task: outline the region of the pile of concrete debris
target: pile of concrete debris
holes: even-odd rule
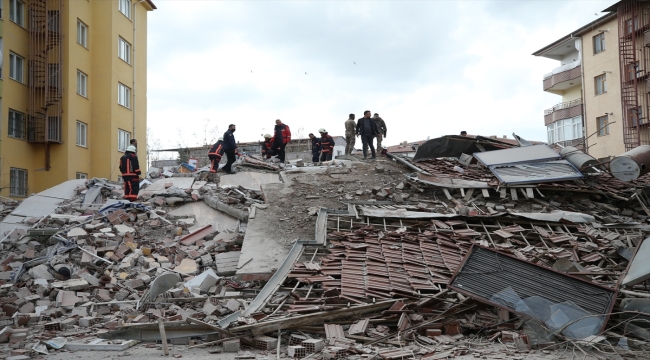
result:
[[[544,149],[504,147],[477,139],[478,151],[463,146],[461,153],[412,160],[389,155],[390,160],[366,162],[351,158],[320,166],[304,166],[297,161],[281,169],[259,158],[242,159],[238,174],[208,179],[205,173],[154,179],[141,192],[139,202],[121,201],[121,185],[100,179],[71,181],[26,199],[0,222],[1,247],[0,258],[0,346],[9,359],[26,359],[38,354],[55,355],[77,350],[120,351],[146,357],[152,346],[177,357],[222,352],[224,358],[424,359],[467,358],[567,358],[576,352],[596,358],[643,357],[650,341],[650,294],[644,282],[650,278],[650,242],[645,240],[650,229],[647,192],[650,180],[646,175],[624,183],[602,169],[590,173],[580,166],[569,167]],[[522,156],[519,163],[495,163],[492,158]],[[527,154],[500,154],[507,149]]]

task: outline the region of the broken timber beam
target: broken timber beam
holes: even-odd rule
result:
[[[371,304],[366,304],[358,306],[354,306],[349,308],[323,312],[301,315],[289,318],[282,318],[266,322],[262,322],[255,324],[236,327],[231,329],[231,332],[252,331],[253,335],[257,335],[290,328],[294,327],[321,323],[342,318],[347,318],[353,316],[359,316],[368,313],[387,309],[400,299],[392,299]]]

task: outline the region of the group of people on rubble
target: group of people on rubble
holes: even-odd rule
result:
[[[350,114],[345,124],[345,138],[346,142],[345,155],[351,155],[356,141],[355,137],[360,137],[362,141],[363,159],[367,159],[368,147],[371,151],[371,159],[376,159],[377,152],[382,152],[382,140],[386,137],[387,131],[386,123],[376,112],[371,119],[370,111],[366,110],[363,117],[355,122],[355,114]],[[227,162],[223,169],[226,174],[233,174],[232,165],[235,161],[238,150],[233,134],[235,130],[235,125],[231,124],[228,129],[209,150],[208,155],[211,162],[210,173],[218,172],[220,162],[224,153],[227,155]],[[283,165],[286,161],[286,146],[291,140],[290,127],[277,118],[273,135],[268,133],[263,135],[264,140],[261,146],[261,155],[269,159],[275,156]],[[319,128],[320,138],[310,132],[312,159],[312,163],[331,161],[334,151],[335,141],[325,128]],[[377,148],[372,144],[376,138]]]
[[[368,147],[371,151],[371,159],[376,159],[377,152],[383,152],[382,141],[386,136],[387,130],[385,122],[376,112],[371,119],[370,111],[366,110],[363,117],[355,121],[355,114],[350,114],[345,124],[345,138],[346,142],[345,155],[351,155],[356,141],[355,137],[361,137],[364,160],[367,159]],[[138,197],[141,172],[137,156],[137,139],[132,139],[124,154],[121,158],[119,167],[124,183],[124,198],[133,201]],[[210,173],[217,173],[219,165],[224,153],[228,160],[222,170],[227,174],[237,173],[231,168],[239,154],[234,135],[236,125],[230,124],[227,130],[210,149],[208,155],[210,162]],[[286,146],[291,140],[291,132],[289,127],[279,119],[275,121],[274,135],[265,134],[261,152],[267,159],[276,156],[283,165],[286,161]],[[312,162],[315,163],[331,161],[333,156],[335,141],[325,128],[319,128],[320,138],[310,133],[312,157]],[[377,142],[376,150],[373,143],[376,138]]]

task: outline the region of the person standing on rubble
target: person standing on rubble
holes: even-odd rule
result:
[[[382,145],[382,141],[384,137],[385,139],[387,132],[387,128],[384,120],[380,117],[379,117],[378,113],[374,113],[373,119],[377,128],[378,132],[377,137],[376,135],[377,140],[377,144],[376,149],[377,152],[381,152],[383,148]]]
[[[370,118],[371,111],[367,110],[364,113],[364,117],[358,120],[356,127],[356,135],[361,137],[362,142],[364,159],[367,159],[367,153],[368,147],[370,147],[372,156],[371,159],[376,159],[376,155],[375,150],[373,143],[374,137],[379,134],[379,132],[373,119]]]
[[[310,132],[309,137],[311,140],[312,145],[311,149],[312,153],[312,162],[316,165],[319,161],[321,150],[321,145],[320,138],[315,137],[315,136],[312,132],[311,134]]]
[[[278,154],[274,145],[275,141],[275,138],[270,134],[265,134],[264,137],[264,142],[262,145],[261,153],[262,151],[262,156],[267,158],[268,159],[269,159],[273,156],[279,155]]]
[[[350,114],[348,119],[345,123],[345,134],[346,144],[345,155],[347,156],[352,154],[350,153],[354,150],[355,142],[355,128],[356,124],[355,119],[355,114]]]
[[[285,162],[285,151],[286,145],[290,142],[291,138],[291,133],[288,125],[284,124],[280,119],[277,119],[274,131],[275,131],[274,140],[274,147],[277,152],[278,158],[283,165]]]
[[[228,174],[235,174],[236,172],[232,170],[232,164],[236,161],[237,145],[234,137],[234,133],[237,127],[233,124],[230,124],[227,131],[225,132],[223,137],[224,145],[224,151],[227,156],[227,162],[223,169]]]
[[[119,167],[124,184],[124,198],[130,201],[134,201],[137,199],[139,191],[139,184],[141,172],[136,152],[135,146],[131,145],[127,147],[125,154],[121,158]]]
[[[209,151],[208,156],[211,162],[210,173],[217,173],[220,162],[224,152],[224,148],[223,137],[219,137],[218,140],[212,147]]]
[[[323,162],[332,160],[332,156],[334,147],[334,140],[323,127],[319,131],[321,136],[320,140],[321,148],[321,152],[320,161]]]

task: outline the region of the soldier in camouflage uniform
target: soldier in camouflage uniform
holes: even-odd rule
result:
[[[355,115],[350,113],[349,118],[345,123],[345,134],[346,144],[345,155],[347,156],[352,154],[350,153],[354,150],[355,142],[355,126],[356,128]]]
[[[378,113],[375,113],[373,118],[372,119],[374,120],[379,133],[376,137],[377,141],[377,152],[380,153],[383,148],[382,145],[382,139],[386,137],[387,129],[386,125],[384,121],[381,117],[379,117]]]

